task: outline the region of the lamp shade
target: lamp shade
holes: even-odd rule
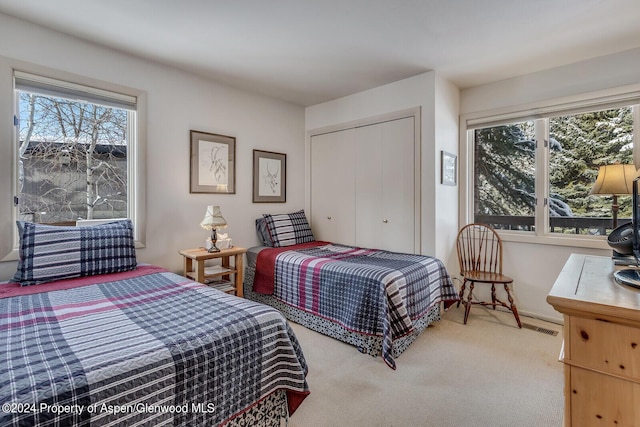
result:
[[[590,194],[613,195],[617,195],[632,194],[632,184],[634,179],[637,175],[635,166],[630,164],[615,164],[609,165],[600,166],[596,181],[590,193]]]
[[[208,206],[205,216],[203,220],[200,225],[204,229],[209,230],[223,228],[227,227],[227,223],[222,214],[219,206]]]

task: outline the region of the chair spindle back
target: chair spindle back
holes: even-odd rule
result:
[[[502,274],[502,241],[496,232],[490,227],[483,224],[472,223],[464,227],[459,231],[457,239],[457,252],[459,263],[461,273],[473,271],[481,271]]]

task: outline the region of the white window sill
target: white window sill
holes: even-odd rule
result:
[[[514,232],[498,230],[497,231],[503,242],[514,242],[545,245],[574,247],[579,248],[606,249],[611,249],[606,240],[606,236],[593,236],[571,235],[571,237],[557,233],[550,233],[546,235],[536,235],[532,232]]]

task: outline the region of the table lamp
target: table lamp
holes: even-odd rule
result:
[[[228,225],[222,214],[219,206],[208,206],[205,216],[203,220],[200,224],[202,228],[207,230],[211,230],[211,238],[212,246],[208,250],[208,252],[221,252],[216,246],[217,236],[216,230],[224,228]]]
[[[590,194],[605,195],[613,195],[612,207],[613,229],[617,228],[618,224],[618,216],[619,207],[617,199],[618,195],[625,195],[632,194],[632,186],[633,180],[636,176],[636,169],[634,165],[630,164],[615,164],[600,166],[597,178]]]

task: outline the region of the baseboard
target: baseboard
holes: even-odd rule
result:
[[[542,315],[537,314],[524,311],[519,311],[519,314],[522,316],[536,319],[560,325],[564,325],[563,318],[561,317],[559,318]]]
[[[547,316],[525,311],[518,310],[519,317],[525,317],[543,321],[563,326],[564,322],[562,317],[558,318]],[[512,313],[507,309],[497,305],[496,310],[507,313]],[[484,307],[488,309],[490,308]]]

